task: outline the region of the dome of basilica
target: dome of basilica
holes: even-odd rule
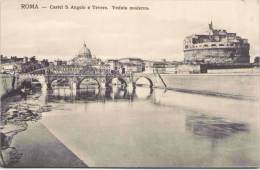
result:
[[[76,57],[72,59],[72,63],[76,65],[82,65],[80,66],[84,65],[82,66],[87,65],[91,65],[92,61],[92,55],[90,50],[86,45],[86,43],[84,43],[82,48],[79,51],[79,52]]]
[[[92,58],[91,51],[90,50],[86,45],[86,43],[84,43],[82,48],[80,50],[78,54],[78,56],[80,56],[88,58]]]

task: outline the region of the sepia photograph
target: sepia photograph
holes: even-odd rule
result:
[[[5,168],[160,168],[260,168],[260,0],[87,0],[0,0],[0,90],[1,98],[0,131],[0,166]]]

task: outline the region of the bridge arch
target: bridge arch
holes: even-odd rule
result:
[[[149,87],[152,88],[154,86],[153,81],[149,78],[145,76],[141,76],[137,78],[136,79],[133,83],[135,87],[136,86],[138,81],[141,80],[147,80],[149,84]]]
[[[114,76],[116,77],[112,77],[106,81],[106,86],[108,86],[112,84],[113,82],[113,80],[117,80],[123,85],[126,87],[128,86],[126,85],[128,85],[126,80],[123,78],[119,76]]]
[[[33,84],[37,85],[38,84],[41,89],[46,88],[45,78],[42,76],[36,76],[22,75],[24,76],[19,76],[18,83],[19,81],[19,83],[22,87],[25,86],[32,86]]]
[[[92,77],[84,77],[84,78],[79,81],[78,81],[77,85],[77,89],[80,89],[80,85],[86,80],[92,80],[92,82],[90,82],[90,85],[92,85],[92,83],[96,83],[96,84],[98,87],[99,89],[101,86],[101,84],[96,78]]]
[[[120,83],[126,87],[128,86],[128,85],[127,81],[123,78],[119,76],[114,76],[116,77],[112,77],[106,81],[106,86],[108,86],[112,84],[113,82],[111,81],[118,79],[116,80],[120,81]]]
[[[41,88],[42,88],[42,85],[40,81],[34,78],[28,79],[30,78],[26,79],[23,79],[21,82],[21,86],[24,87],[32,87],[33,84]]]
[[[68,83],[65,85],[70,86],[70,79],[62,77],[60,78],[56,77],[54,78],[50,80],[49,79],[48,85],[49,89],[52,89],[55,85],[56,84],[63,82]]]
[[[140,88],[135,88],[133,92],[134,96],[140,99],[150,99],[153,95],[154,89],[152,88],[148,88],[142,89],[144,88],[138,89]]]

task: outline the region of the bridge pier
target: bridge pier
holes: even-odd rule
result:
[[[70,85],[71,91],[72,89],[72,94],[73,96],[76,95],[77,89],[77,82],[73,81],[72,81]]]
[[[127,89],[131,94],[133,92],[135,88],[136,88],[134,83],[129,82],[126,88],[127,88]]]
[[[50,83],[46,83],[47,87],[47,90],[52,90],[52,87]]]
[[[48,87],[46,83],[44,82],[45,83],[41,83],[42,87],[43,92],[44,91],[47,91]]]
[[[132,84],[132,88],[135,89],[136,89],[136,82],[133,81],[131,84]]]
[[[104,89],[106,88],[106,80],[107,79],[103,78],[100,77],[95,80],[98,82],[99,86],[99,88]]]
[[[100,87],[98,88],[105,89],[106,87],[106,83],[105,82],[101,82],[100,85]]]

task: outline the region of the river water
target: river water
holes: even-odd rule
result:
[[[153,89],[142,87],[137,87],[136,90],[124,90],[116,87],[101,90],[95,89],[87,89],[74,92],[67,88],[57,88],[47,92],[41,92],[36,99],[33,95],[26,97],[25,103],[35,102],[41,105],[51,107],[51,109],[42,113],[41,118],[36,124],[41,124],[53,135],[81,160],[89,167],[242,167],[254,167],[260,165],[260,111],[259,101],[247,100],[241,100],[223,97],[210,96],[172,91],[167,91],[160,89]],[[42,133],[33,133],[35,139]],[[30,131],[24,131],[23,134],[30,136]],[[28,139],[27,143],[29,140],[32,147],[34,143]],[[35,126],[30,124],[31,128]]]

